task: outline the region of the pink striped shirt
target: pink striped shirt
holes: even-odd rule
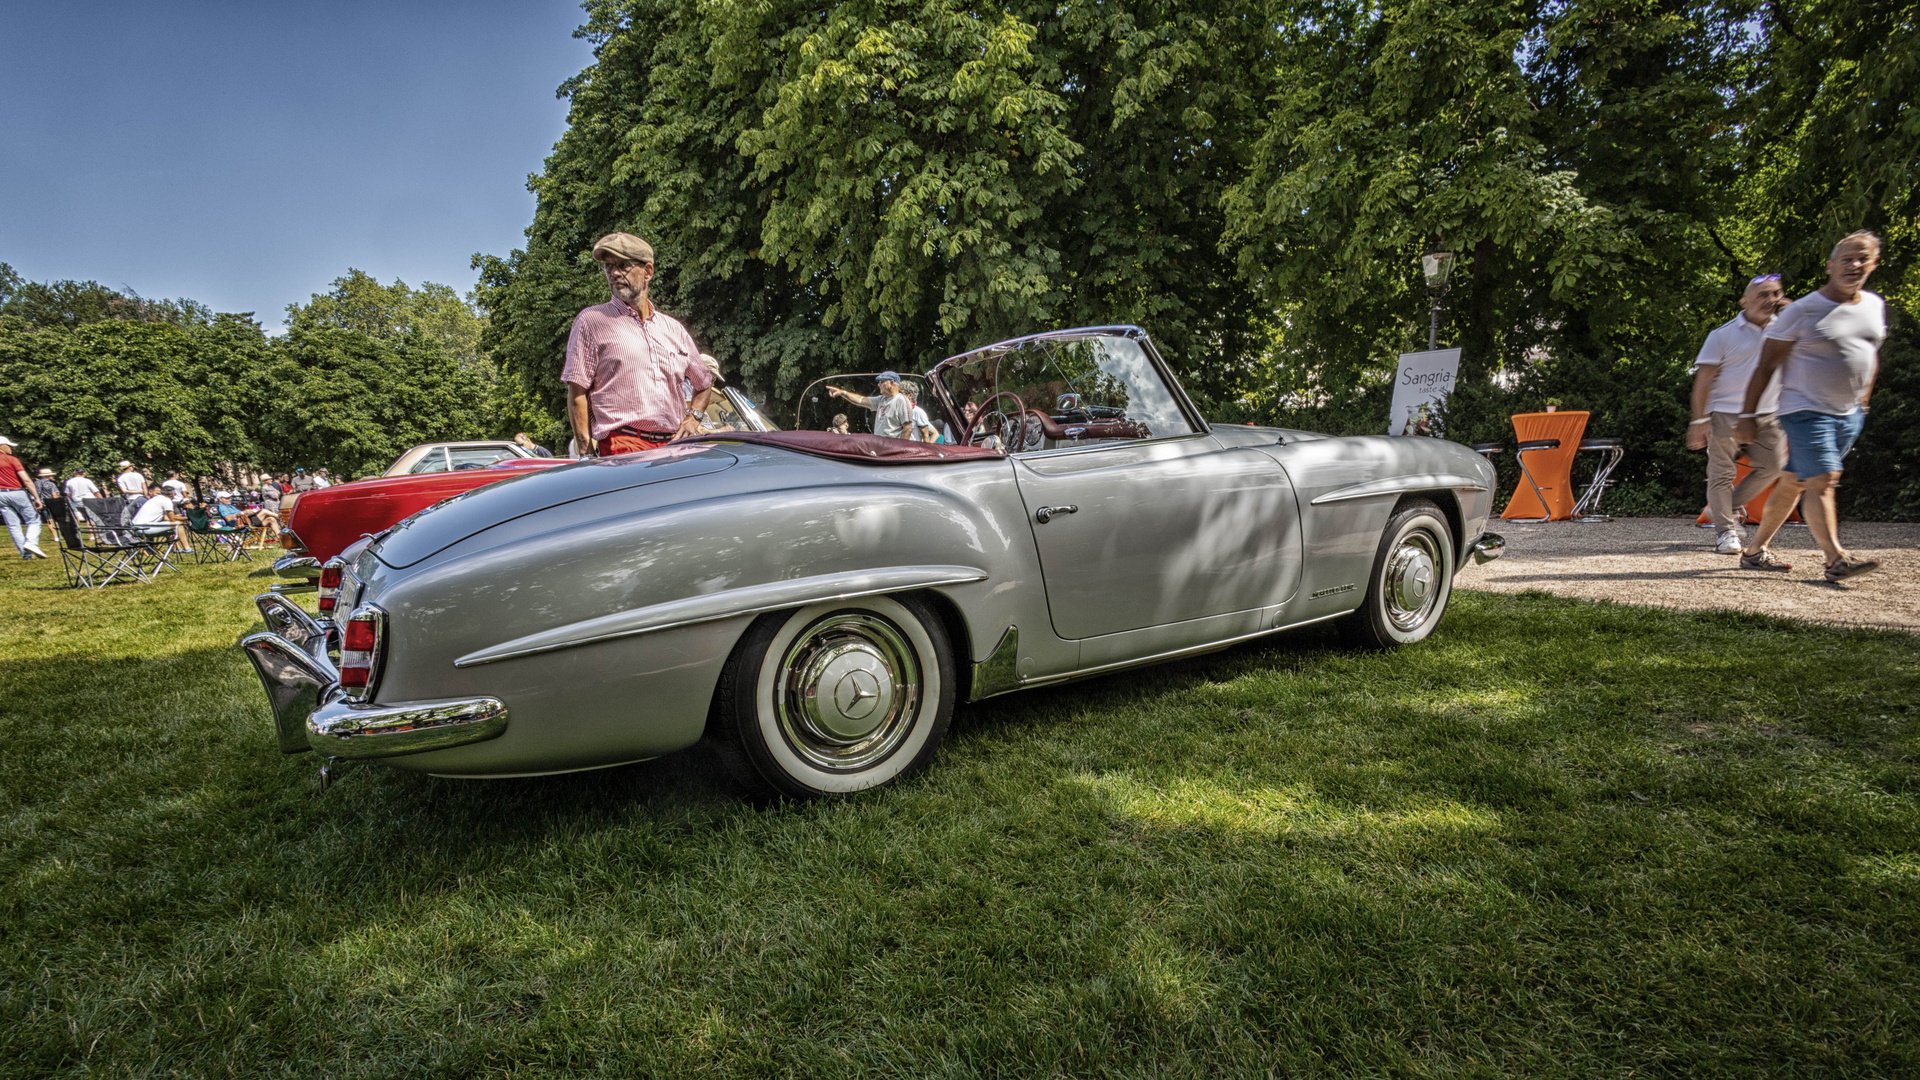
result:
[[[714,382],[701,359],[699,351],[684,324],[654,308],[652,317],[643,321],[637,311],[616,297],[607,303],[586,308],[573,320],[561,379],[588,391],[591,436],[598,442],[623,425],[651,432],[676,432],[687,412],[686,385],[690,380],[696,394]]]

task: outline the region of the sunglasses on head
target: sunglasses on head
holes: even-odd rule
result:
[[[1750,279],[1749,285],[1765,283],[1766,282],[1776,282],[1782,279],[1780,274],[1767,274],[1754,277]]]

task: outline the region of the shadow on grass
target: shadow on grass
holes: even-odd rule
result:
[[[1911,638],[1734,615],[1658,612],[1527,595],[1464,597],[1436,640],[1394,653],[1347,653],[1310,629],[1196,659],[966,706],[931,771],[847,802],[765,806],[744,802],[704,752],[566,777],[449,781],[368,765],[316,796],[312,755],[279,756],[253,673],[234,649],[193,649],[113,666],[72,658],[0,661],[0,715],[6,980],[38,992],[0,997],[0,1050],[30,1072],[129,1061],[189,1072],[261,1072],[269,1062],[324,1061],[339,1074],[473,1073],[515,1062],[628,1075],[698,1071],[827,1074],[864,1060],[901,1072],[1359,1073],[1460,1070],[1579,1076],[1630,1069],[1680,1075],[1762,1068],[1896,1073],[1915,1061],[1912,957],[1920,909]]]

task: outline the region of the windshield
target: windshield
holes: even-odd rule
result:
[[[936,372],[957,407],[973,416],[972,443],[1023,451],[1191,434],[1194,430],[1140,339],[1114,332],[1044,337],[989,347],[946,361]]]
[[[911,405],[921,410],[918,417],[900,406],[906,420],[896,435],[893,428],[904,422],[897,413],[889,416],[887,402],[877,384],[876,373],[832,375],[812,383],[803,392],[795,412],[797,430],[832,431],[854,434],[888,434],[911,439],[921,417],[936,432],[936,441],[945,441],[945,424],[928,392],[926,379],[921,375],[902,374],[898,387]],[[851,396],[834,395],[829,388],[836,388]],[[882,428],[876,431],[877,420]]]
[[[710,396],[701,423],[702,434],[734,431],[770,431],[779,429],[764,417],[752,401],[730,387],[716,387]]]

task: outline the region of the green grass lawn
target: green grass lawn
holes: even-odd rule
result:
[[[56,565],[4,562],[0,577],[0,1073],[9,1076],[1054,1076],[1754,1075],[1863,1077],[1920,1075],[1920,650],[1911,636],[1518,596],[1462,593],[1437,639],[1394,654],[1349,654],[1306,632],[1201,659],[965,707],[935,768],[897,788],[830,805],[745,804],[700,752],[615,770],[526,781],[449,781],[366,766],[318,796],[314,758],[276,753],[261,691],[234,640],[254,627],[263,565],[195,568],[154,585],[69,592]]]

